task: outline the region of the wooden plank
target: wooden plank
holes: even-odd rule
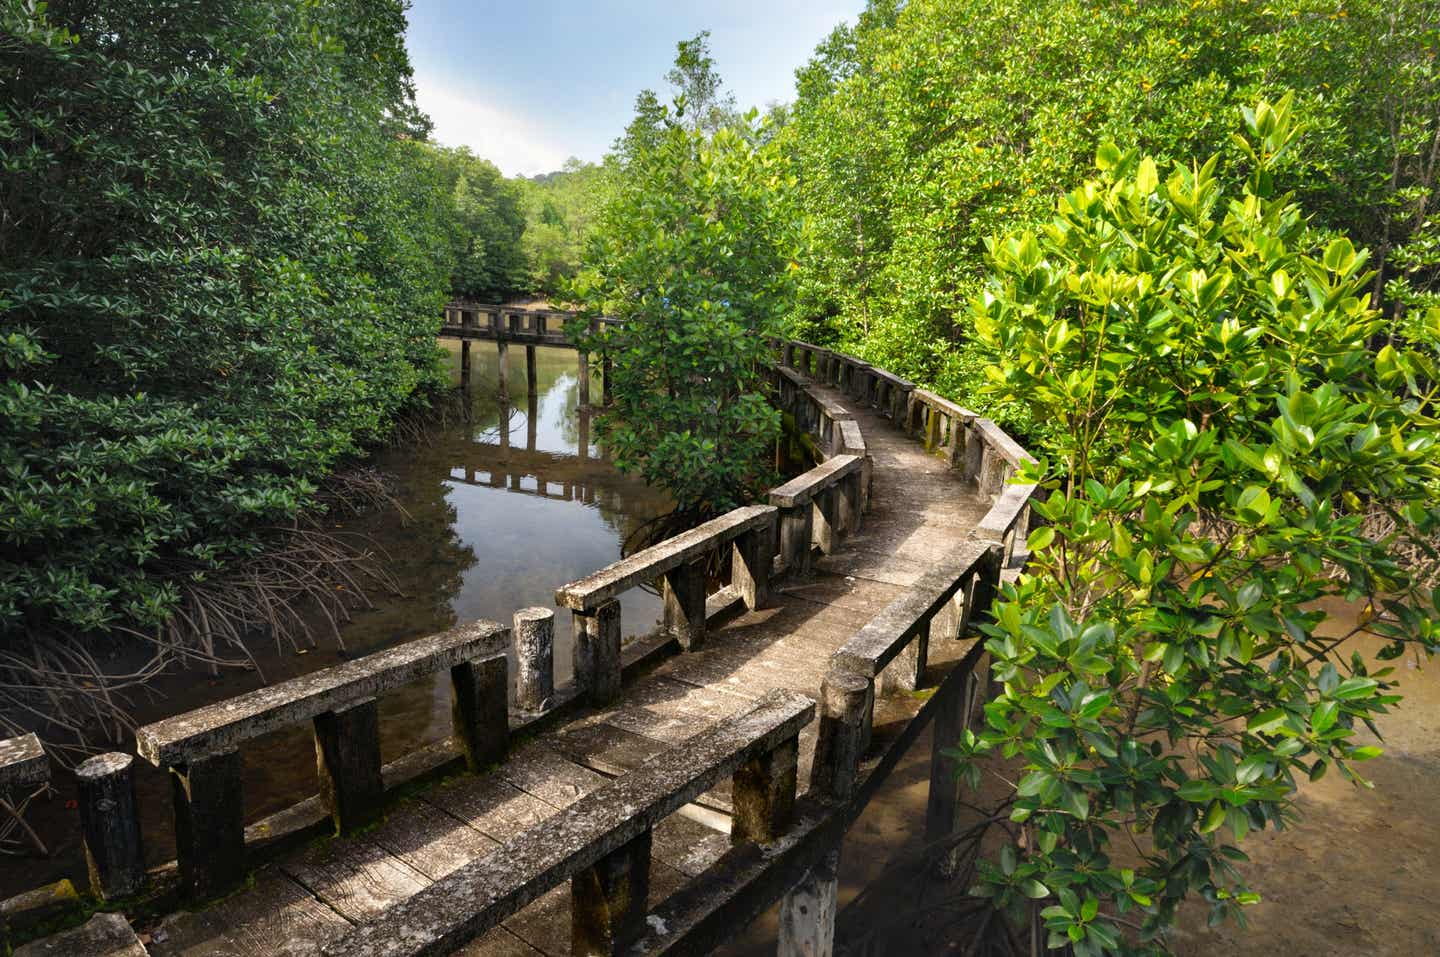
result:
[[[603,723],[595,723],[566,729],[547,739],[547,744],[571,761],[607,776],[616,776],[632,770],[666,749],[666,744],[658,739],[650,738]]]
[[[498,841],[488,837],[457,818],[426,802],[417,800],[406,802],[392,811],[381,825],[367,836],[372,841],[431,880],[437,880],[499,846]]]
[[[540,742],[531,742],[515,753],[499,769],[499,773],[507,782],[556,808],[567,808],[586,794],[606,784],[606,778],[563,757]]]
[[[14,952],[14,957],[147,957],[147,952],[124,917],[113,913],[101,913],[94,916],[83,925],[22,946]]]
[[[775,508],[765,505],[753,505],[740,508],[634,554],[584,578],[561,587],[555,594],[556,605],[578,611],[591,610],[637,585],[650,581],[690,560],[774,519]]]
[[[152,957],[310,957],[324,941],[341,934],[350,924],[289,877],[272,868],[257,873],[253,885],[198,912],[183,912],[167,918],[152,936],[148,949]]]
[[[483,777],[467,776],[450,781],[425,793],[424,800],[451,815],[492,840],[502,842],[552,816],[558,809],[495,775]]]
[[[728,833],[715,830],[678,812],[666,818],[653,828],[652,852],[656,858],[682,874],[692,877],[698,876],[719,859],[732,846]]]
[[[503,927],[497,927],[476,940],[454,951],[455,957],[547,957],[543,954]]]
[[[25,735],[0,741],[0,791],[15,787],[28,787],[42,784],[49,780],[50,775],[48,759],[36,734],[30,733]]]
[[[358,923],[374,917],[431,885],[430,879],[394,856],[381,846],[364,839],[340,838],[311,847],[297,859],[281,865],[284,871],[346,919]]]
[[[509,641],[509,629],[498,623],[480,620],[326,669],[263,688],[142,727],[136,731],[138,753],[158,766],[173,766],[233,749],[240,743],[386,691],[476,657],[493,655]]]

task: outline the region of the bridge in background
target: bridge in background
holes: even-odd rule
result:
[[[177,862],[146,868],[131,784],[134,754],[101,755],[81,766],[81,815],[94,892],[110,909],[81,927],[22,947],[20,955],[465,955],[672,954],[707,952],[776,901],[782,901],[779,952],[786,957],[830,954],[836,913],[836,865],[844,835],[909,744],[935,722],[926,833],[935,839],[953,832],[961,803],[952,763],[940,750],[966,725],[986,683],[972,621],[983,615],[1025,536],[1033,487],[1008,482],[1027,454],[990,421],[853,357],[800,342],[775,342],[775,400],[818,440],[825,459],[767,497],[557,588],[557,604],[572,613],[575,679],[554,683],[554,615],[547,609],[518,609],[511,623],[476,622],[138,729],[138,755],[172,772]],[[274,816],[247,822],[239,785],[246,741],[300,721],[313,723],[320,793]],[[453,688],[453,731],[448,741],[381,765],[376,698],[401,684],[445,672]],[[441,334],[558,346],[554,315],[479,310]],[[658,580],[665,601],[663,628],[629,637],[617,597]],[[0,785],[39,773],[34,746],[2,743]],[[143,945],[122,913],[146,914]]]

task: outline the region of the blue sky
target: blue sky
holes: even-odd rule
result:
[[[663,76],[674,58],[676,42],[709,28],[715,65],[743,107],[793,98],[793,73],[837,23],[856,20],[865,0],[537,0],[500,1],[413,0],[407,41],[416,76],[418,103],[436,121],[434,139],[449,146],[466,145],[510,175],[539,173],[556,169],[571,155],[591,162],[600,159],[631,117],[634,98],[641,88],[666,89]]]

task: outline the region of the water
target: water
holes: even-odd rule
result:
[[[623,541],[642,524],[672,510],[668,496],[616,471],[594,440],[591,420],[578,409],[577,356],[573,350],[538,347],[535,396],[527,397],[524,348],[510,349],[510,401],[496,398],[497,362],[493,344],[473,344],[470,401],[422,444],[377,453],[372,463],[390,478],[408,518],[387,510],[332,524],[336,534],[361,534],[386,554],[385,563],[403,594],[370,593],[376,608],[359,612],[339,630],[344,653],[331,638],[300,654],[267,646],[255,649],[265,680],[279,681],[482,617],[508,623],[514,610],[531,605],[553,607],[554,589],[620,559]],[[314,751],[308,724],[264,737],[244,746],[246,819],[251,822],[316,792]],[[29,819],[53,851],[49,861],[0,858],[0,898],[64,876],[83,886],[84,867],[71,788],[62,774],[59,794],[34,806]],[[409,685],[381,699],[382,756],[387,762],[447,735],[450,728],[448,674]],[[191,670],[156,683],[154,700],[138,702],[137,717],[143,724],[248,691],[262,684],[258,673],[229,670],[218,677]],[[173,858],[170,794],[165,775],[144,765],[137,780],[148,856],[154,863]],[[627,634],[645,633],[659,616],[659,599],[634,589],[620,599]],[[556,672],[559,683],[571,676],[569,612],[557,612]],[[452,381],[459,384],[459,344],[446,342]]]

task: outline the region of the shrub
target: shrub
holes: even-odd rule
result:
[[[997,604],[986,644],[1005,692],[986,707],[985,727],[958,748],[974,783],[984,755],[1002,755],[1022,765],[1006,806],[1024,837],[980,868],[977,890],[1018,916],[1036,906],[1052,947],[1072,944],[1077,955],[1129,952],[1122,941],[1154,941],[1173,920],[1178,903],[1198,892],[1219,919],[1257,898],[1238,869],[1248,832],[1291,822],[1298,782],[1335,769],[1362,784],[1359,765],[1381,750],[1354,737],[1399,700],[1389,668],[1374,669],[1347,645],[1361,632],[1388,639],[1387,659],[1410,647],[1435,651],[1440,600],[1396,559],[1397,548],[1425,539],[1437,522],[1433,365],[1425,354],[1394,345],[1371,351],[1389,324],[1369,303],[1368,257],[1347,239],[1319,234],[1291,198],[1268,190],[1299,133],[1288,98],[1246,112],[1248,137],[1222,159],[1174,167],[1163,179],[1157,161],[1106,145],[1097,154],[1101,176],[1060,199],[1057,216],[1036,231],[1016,231],[990,244],[993,275],[973,313],[976,329],[996,354],[990,389],[1058,425],[1047,458],[1029,477],[1044,482],[1028,570]],[[1364,609],[1355,625],[1331,618],[1326,598]],[[1140,834],[1144,845],[1112,851],[1121,833]],[[1395,531],[1375,535],[1368,520],[1384,514]],[[1246,184],[1227,197],[1224,180]]]

